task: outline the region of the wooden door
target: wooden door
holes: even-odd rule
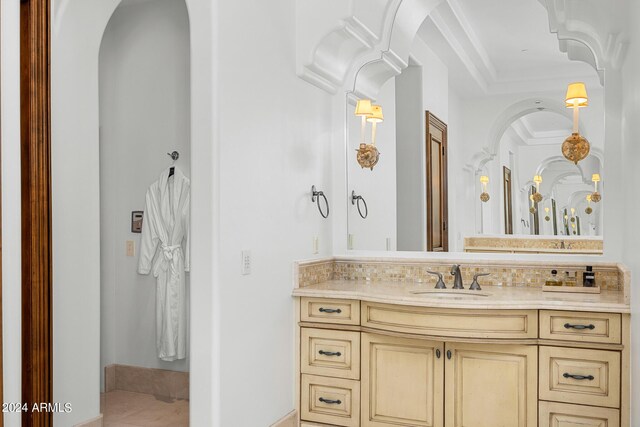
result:
[[[447,163],[447,125],[432,114],[427,110],[426,115],[426,185],[427,217],[427,251],[448,252],[448,186]]]
[[[423,340],[399,338],[362,333],[362,380],[361,387],[362,409],[361,426],[390,427],[404,426],[443,427],[443,383],[444,361],[443,343]]]
[[[445,418],[447,427],[537,427],[537,346],[481,344],[446,343],[445,378]]]
[[[513,212],[512,189],[512,183],[511,170],[505,166],[503,166],[503,176],[504,198],[504,205],[505,227],[505,234],[509,235],[513,234]]]

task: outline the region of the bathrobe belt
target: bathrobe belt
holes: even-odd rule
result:
[[[161,253],[157,258],[154,267],[154,276],[158,277],[160,271],[166,271],[170,268],[171,278],[176,281],[180,275],[178,265],[179,262],[183,257],[181,245],[167,245],[163,243],[161,246]]]

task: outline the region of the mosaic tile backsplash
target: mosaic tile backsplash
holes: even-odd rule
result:
[[[558,250],[563,248],[567,252],[584,250],[603,251],[603,239],[597,239],[565,240],[557,238],[543,239],[538,238],[534,239],[530,239],[519,237],[515,238],[477,237],[468,237],[464,239],[464,246],[467,251],[476,248],[491,248],[509,250],[526,249],[530,250],[539,248],[542,252],[546,249]],[[560,247],[564,244],[564,248]]]
[[[302,287],[331,280],[365,280],[373,282],[403,282],[435,284],[438,278],[427,272],[432,271],[443,273],[446,283],[452,283],[452,278],[449,274],[452,262],[415,261],[411,262],[399,261],[355,261],[334,259],[302,263],[299,266],[298,285]],[[570,266],[564,265],[543,267],[532,265],[479,265],[479,263],[460,262],[464,283],[469,284],[476,273],[490,273],[490,276],[480,277],[479,282],[485,285],[541,287],[552,269],[556,269],[562,278],[565,271],[577,272],[578,286],[582,286],[582,276],[585,266]],[[628,272],[621,270],[615,265],[595,266],[596,284],[602,289],[622,291]]]

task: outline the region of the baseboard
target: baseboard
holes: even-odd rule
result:
[[[157,396],[161,396],[176,399],[189,399],[189,373],[124,365],[110,365],[105,368],[105,391],[108,392],[118,390],[149,394]]]
[[[273,427],[298,427],[298,422],[297,411],[294,410],[270,426]]]
[[[79,424],[77,424],[73,427],[103,427],[103,415],[101,414],[97,417]]]

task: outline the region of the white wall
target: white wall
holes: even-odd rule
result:
[[[395,78],[396,92],[396,135],[397,141],[395,170],[397,190],[396,210],[397,214],[396,224],[397,230],[397,249],[404,251],[414,250],[418,251],[426,249],[426,245],[425,148],[424,137],[425,119],[422,107],[423,101],[422,90],[423,68],[417,64],[405,69],[400,75]]]
[[[219,343],[222,370],[220,378],[221,404],[220,425],[225,427],[268,426],[294,408],[294,317],[292,292],[292,261],[312,257],[313,236],[320,237],[320,255],[331,254],[331,220],[323,220],[310,200],[311,184],[322,190],[332,188],[329,176],[329,159],[332,140],[332,98],[324,92],[304,82],[295,75],[295,0],[244,0],[221,2],[219,6],[219,33],[221,38],[219,62],[220,99],[220,226],[220,289],[221,339]],[[253,258],[252,275],[240,275],[240,255],[242,249],[251,249]],[[327,193],[333,206],[347,202],[344,191],[340,194]],[[344,129],[342,120],[336,127]]]
[[[637,189],[640,184],[640,169],[637,164],[640,154],[640,94],[640,34],[640,29],[637,25],[640,14],[640,2],[633,1],[628,18],[628,26],[631,30],[630,49],[622,72],[623,86],[622,96],[623,104],[622,116],[623,126],[622,150],[624,162],[624,167],[622,174],[625,180],[624,207],[626,214],[624,221],[625,235],[624,252],[624,261],[632,271],[633,285],[637,287],[640,268],[640,228],[636,226],[637,222],[637,214],[640,210],[640,199],[637,193]],[[631,425],[640,425],[640,405],[633,403],[634,397],[638,396],[640,388],[640,368],[639,364],[640,346],[640,292],[636,289],[631,293],[632,323],[632,348],[631,363],[632,389],[631,393],[632,399],[632,418]]]
[[[137,268],[140,234],[131,233],[131,211],[144,209],[145,191],[172,162],[166,153],[176,150],[181,154],[176,166],[189,178],[190,170],[189,24],[186,5],[183,1],[156,0],[152,2],[123,2],[115,11],[105,31],[100,52],[100,196],[101,230],[101,380],[105,365],[118,364],[183,371],[188,370],[188,359],[165,363],[156,356],[156,282],[153,275],[138,275]],[[136,255],[131,257],[126,256],[124,247],[127,240],[135,241]]]
[[[20,209],[21,205],[20,186],[20,132],[19,21],[19,2],[3,2],[0,15],[1,93],[1,138],[0,145],[2,200],[2,304],[3,374],[4,402],[21,402],[21,243],[20,236],[21,222]],[[5,427],[19,427],[21,422],[21,413],[5,413],[4,418]]]
[[[349,202],[348,210],[349,232],[353,249],[364,249],[387,250],[387,239],[390,239],[390,250],[396,250],[396,127],[396,110],[395,106],[396,96],[395,79],[391,79],[381,88],[378,99],[373,102],[383,107],[384,122],[377,124],[376,146],[381,153],[379,161],[373,170],[361,167],[357,162],[357,150],[360,141],[361,119],[353,114],[354,108],[351,104],[347,106],[347,115],[350,145],[347,151],[347,165],[349,176],[349,198],[352,190],[364,197],[370,212],[365,220],[361,218],[356,207]],[[372,124],[367,122],[365,136],[366,143],[371,143],[372,133]]]

